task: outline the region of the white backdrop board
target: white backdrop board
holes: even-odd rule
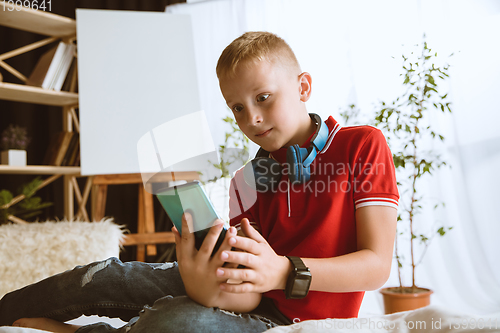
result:
[[[137,143],[143,135],[157,126],[176,118],[200,111],[191,22],[189,16],[160,13],[78,9],[76,13],[77,20],[80,125],[81,129],[81,171],[83,175],[131,173],[140,173],[137,152]],[[181,145],[182,137],[172,136],[172,145]]]

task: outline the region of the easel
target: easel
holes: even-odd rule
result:
[[[156,244],[167,243],[174,243],[174,236],[172,232],[155,232],[155,226],[153,204],[153,195],[144,188],[143,182],[141,174],[113,174],[111,175],[97,175],[93,177],[92,202],[93,221],[100,221],[105,215],[105,210],[107,191],[108,185],[127,184],[138,184],[138,223],[137,234],[127,234],[122,246],[137,246],[137,261],[145,261],[146,255],[156,255]],[[175,176],[169,173],[162,174],[161,178],[155,177],[155,181],[162,182],[181,180],[191,181],[196,180],[200,177],[197,172],[175,172]]]

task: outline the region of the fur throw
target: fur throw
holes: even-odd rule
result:
[[[111,257],[118,257],[120,249],[120,244],[123,238],[123,228],[115,224],[112,219],[105,219],[99,222],[63,221],[53,222],[49,221],[45,222],[25,224],[8,224],[0,226],[0,298],[6,293],[50,276],[75,267]]]

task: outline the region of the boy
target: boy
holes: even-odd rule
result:
[[[389,275],[396,224],[397,191],[392,156],[380,131],[370,127],[341,128],[331,116],[325,123],[328,134],[320,145],[316,145],[317,133],[323,122],[308,115],[305,105],[311,94],[311,76],[301,70],[291,49],[281,38],[267,32],[249,32],[236,39],[223,52],[216,67],[221,91],[241,130],[264,150],[259,153],[285,167],[272,190],[255,192],[245,181],[243,170],[239,170],[232,181],[230,199],[231,227],[220,249],[214,256],[209,257],[221,230],[221,225],[212,227],[199,252],[194,249],[194,236],[187,231],[192,217],[184,215],[182,238],[175,229],[178,264],[165,266],[120,262],[114,259],[70,271],[7,295],[0,303],[0,324],[10,323],[17,317],[46,317],[64,321],[83,313],[116,316],[131,322],[117,331],[129,332],[188,331],[261,332],[271,327],[311,319],[356,317],[365,290],[377,289],[384,284]],[[310,167],[311,179],[306,182],[293,182],[288,172],[288,147],[300,145],[317,154]],[[114,330],[104,324],[79,327],[65,325],[50,319],[18,319],[16,325],[41,328],[63,332],[109,332]],[[47,301],[40,295],[57,294]],[[35,308],[43,300],[44,312]],[[26,305],[34,297],[38,300],[32,306]],[[144,306],[139,317],[130,319]],[[237,236],[235,228],[239,228],[244,236]]]

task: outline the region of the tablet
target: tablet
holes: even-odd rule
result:
[[[214,224],[215,220],[220,219],[212,203],[206,194],[199,181],[195,181],[184,184],[170,187],[158,191],[156,195],[174,225],[181,234],[182,232],[182,216],[184,212],[189,212],[193,220],[193,230],[195,237],[195,245],[198,250],[201,246],[205,237],[210,229]],[[224,239],[227,229],[225,225],[214,248],[212,255],[218,250]]]

